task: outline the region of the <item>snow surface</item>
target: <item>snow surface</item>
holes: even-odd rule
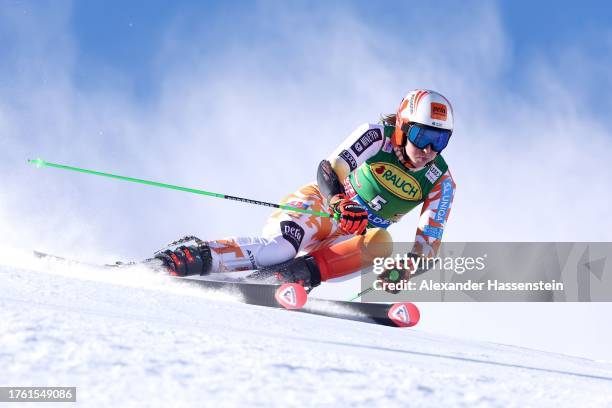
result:
[[[184,282],[170,282],[147,271],[103,270],[47,260],[26,260],[22,256],[19,262],[5,263],[0,268],[0,384],[18,386],[77,386],[77,405],[90,406],[362,406],[545,406],[612,406],[612,364],[493,343],[461,340],[411,329],[398,329],[241,304],[227,295],[185,286]]]

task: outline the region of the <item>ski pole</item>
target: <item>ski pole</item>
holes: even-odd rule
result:
[[[44,167],[50,167],[106,177],[158,187],[172,189],[197,194],[252,204],[277,208],[282,210],[298,212],[323,217],[332,217],[329,213],[312,211],[281,204],[267,202],[245,198],[201,190],[158,182],[107,173],[81,168],[48,162],[41,159],[28,159],[28,163],[35,165],[37,168]]]
[[[360,292],[354,296],[350,299],[348,299],[348,301],[352,301],[362,296],[367,293],[375,289],[372,287],[370,287]]]

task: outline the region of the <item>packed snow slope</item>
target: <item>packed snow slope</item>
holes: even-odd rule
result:
[[[428,334],[417,329],[398,329],[241,304],[227,295],[185,286],[184,282],[173,282],[145,271],[105,270],[50,261],[22,259],[19,263],[0,263],[0,385],[25,386],[77,386],[77,404],[85,406],[378,406],[538,406],[612,406],[612,364],[484,342],[472,342]]]

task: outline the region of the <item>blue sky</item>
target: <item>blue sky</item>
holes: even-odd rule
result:
[[[611,118],[607,113],[612,107],[612,12],[605,2],[522,2],[376,2],[358,1],[194,2],[0,1],[0,231],[0,248],[36,249],[94,260],[139,259],[180,236],[191,233],[206,239],[235,235],[259,235],[269,209],[46,169],[37,170],[25,164],[27,158],[38,157],[51,161],[273,202],[314,178],[317,164],[362,122],[375,122],[382,113],[394,112],[401,98],[412,88],[438,89],[453,102],[457,126],[445,155],[458,187],[445,235],[447,241],[612,241],[612,219],[603,210],[612,199],[609,189],[609,160],[612,155]],[[416,212],[389,230],[397,241],[411,241],[416,227]],[[497,317],[476,306],[468,312],[495,323]],[[590,307],[593,331],[607,311]],[[597,346],[576,338],[575,353]],[[452,312],[440,320],[437,328],[453,327]],[[555,325],[545,328],[558,337],[569,335]],[[545,345],[549,338],[542,334],[528,345]],[[541,334],[536,319],[529,327]]]
[[[263,29],[258,20],[266,17],[248,18],[258,6],[258,2],[248,1],[229,2],[187,1],[166,2],[156,0],[144,3],[135,1],[122,4],[105,1],[74,2],[70,19],[70,28],[73,32],[78,46],[76,72],[78,81],[84,86],[91,85],[100,69],[112,69],[124,75],[132,86],[134,94],[146,99],[157,89],[152,73],[160,41],[170,25],[179,24],[184,32],[197,31],[209,42],[201,51],[214,53],[215,49],[236,41],[275,41],[274,28]],[[537,57],[554,55],[569,44],[578,43],[586,54],[593,56],[609,52],[609,44],[601,34],[609,35],[611,30],[612,10],[605,1],[582,1],[580,8],[573,2],[537,1],[505,1],[499,2],[468,2],[468,8],[496,4],[500,19],[512,48],[513,63],[502,78],[510,85],[521,79],[523,63]],[[428,22],[429,29],[436,30],[440,14],[451,14],[466,7],[464,2],[440,1],[430,4],[414,4],[398,2],[338,1],[332,6],[345,8],[358,17],[373,24],[383,23],[389,27],[382,29],[392,35],[408,35],[414,19]],[[307,14],[311,9],[324,10],[331,5],[325,1],[276,2],[297,13]],[[461,31],[462,20],[454,29]],[[275,2],[266,2],[271,8]]]

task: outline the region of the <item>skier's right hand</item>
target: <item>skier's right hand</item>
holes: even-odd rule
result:
[[[330,211],[333,216],[338,222],[341,230],[347,233],[360,235],[364,233],[368,223],[368,214],[365,208],[358,203],[349,199],[343,194],[336,194],[329,201]]]
[[[393,267],[386,270],[378,276],[377,280],[379,280],[382,288],[387,292],[392,294],[396,294],[400,292],[400,290],[396,288],[397,287],[389,284],[398,284],[402,281],[408,281],[410,277],[410,272],[406,269]]]

